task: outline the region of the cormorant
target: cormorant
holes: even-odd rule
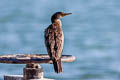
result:
[[[60,18],[61,18],[68,15],[73,14],[71,13],[57,12],[56,13],[52,15],[51,20],[52,24],[48,26],[49,27],[45,29],[44,37],[45,39],[45,43],[47,50],[48,54],[52,60],[53,62],[54,69],[56,73],[59,73],[63,71],[62,68],[61,57],[63,49],[64,39],[64,35],[62,29],[62,27],[60,26],[62,26]]]

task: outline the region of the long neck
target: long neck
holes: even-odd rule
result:
[[[60,19],[55,19],[55,20],[51,22],[53,23],[57,23],[61,28],[62,24],[62,23]]]

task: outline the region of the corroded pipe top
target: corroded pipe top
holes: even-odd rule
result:
[[[52,60],[50,58],[47,54],[11,54],[7,55],[0,55],[0,63],[14,64],[26,64],[37,63],[41,63],[39,64],[44,63],[48,63],[52,64]],[[61,57],[62,62],[73,62],[75,59],[75,57],[71,55],[62,55],[62,59]]]

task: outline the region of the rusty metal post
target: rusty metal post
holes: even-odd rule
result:
[[[51,64],[53,63],[51,59],[50,59],[48,54],[11,54],[11,55],[9,54],[7,55],[0,55],[0,63],[15,64],[26,64],[26,66],[23,70],[24,74],[23,72],[23,75],[6,75],[4,76],[4,80],[53,80],[55,79],[44,78],[43,74],[43,70],[40,65],[40,64],[45,63]],[[62,62],[73,62],[75,59],[75,57],[71,55],[62,55],[62,59],[61,57]]]
[[[40,65],[41,64],[26,64],[26,67],[24,69],[24,76],[23,74],[24,80],[35,79],[43,79],[43,70]]]

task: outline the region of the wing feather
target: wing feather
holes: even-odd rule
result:
[[[44,35],[45,39],[45,43],[48,53],[50,57],[56,59],[57,60],[61,58],[63,47],[64,40],[64,36],[61,28],[59,27],[55,27],[55,25],[53,29],[52,25],[50,25],[45,31],[45,37]]]

